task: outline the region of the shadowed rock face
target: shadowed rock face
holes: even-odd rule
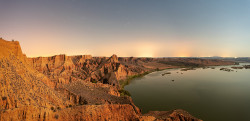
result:
[[[0,39],[0,120],[85,120],[167,120],[171,121],[186,120],[199,120],[184,112],[186,111],[154,112],[142,116],[139,109],[134,105],[131,98],[127,96],[120,96],[119,89],[120,91],[119,80],[125,79],[129,76],[155,70],[156,69],[164,69],[168,68],[179,67],[178,63],[187,65],[187,63],[191,65],[200,64],[209,65],[232,64],[232,62],[213,61],[189,59],[182,59],[150,58],[118,58],[115,54],[108,58],[106,57],[93,57],[89,55],[72,56],[60,55],[49,57],[27,58],[22,52],[19,42],[10,42]]]

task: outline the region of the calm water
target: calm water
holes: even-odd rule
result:
[[[233,68],[234,72],[229,72],[218,70],[222,67],[230,68],[232,66],[219,66],[214,69],[200,69],[185,71],[180,71],[180,69],[170,69],[158,72],[154,72],[143,77],[132,80],[130,84],[124,88],[129,91],[135,104],[145,113],[151,110],[162,110],[183,109],[189,112],[194,116],[204,120],[205,121],[250,121],[250,69],[234,69]],[[171,74],[163,76],[161,75],[166,72],[171,72]],[[247,64],[240,64],[245,65]]]

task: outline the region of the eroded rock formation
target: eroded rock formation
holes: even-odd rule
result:
[[[127,57],[119,58],[115,55],[108,57],[93,57],[89,55],[71,56],[59,55],[48,57],[27,58],[22,52],[22,51],[18,41],[11,42],[0,39],[0,120],[86,120],[163,120],[176,121],[183,120],[187,121],[191,120],[194,121],[199,120],[184,111],[180,110],[160,112],[151,112],[142,116],[140,110],[133,103],[131,97],[120,95],[119,90],[123,89],[120,87],[119,80],[124,80],[133,75],[140,74],[150,71],[183,66],[189,66],[196,67],[209,65],[224,65],[235,64],[232,62],[228,62],[224,61],[189,58],[132,58],[134,57],[126,58]]]

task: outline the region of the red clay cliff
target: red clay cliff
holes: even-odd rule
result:
[[[15,41],[13,42],[0,39],[0,113],[0,121],[17,120],[88,120],[143,120],[148,121],[152,120],[183,121],[199,121],[201,120],[192,116],[185,111],[181,110],[150,112],[147,114],[142,115],[140,109],[134,105],[131,97],[121,94],[122,87],[120,85],[120,80],[125,80],[130,76],[160,69],[175,68],[179,67],[183,65],[190,66],[225,65],[231,65],[235,63],[225,61],[213,60],[182,58],[132,58],[122,57],[118,58],[115,54],[110,57],[93,57],[90,55],[73,56],[59,55],[48,57],[27,58],[22,52],[19,42]]]

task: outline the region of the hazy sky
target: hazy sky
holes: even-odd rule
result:
[[[81,54],[90,54],[94,56],[110,56],[113,54],[120,56],[143,56],[156,57],[191,56],[250,56],[250,0],[0,0],[0,37],[9,40],[14,39],[20,41],[23,52],[30,56],[49,56],[57,54],[77,55]]]

